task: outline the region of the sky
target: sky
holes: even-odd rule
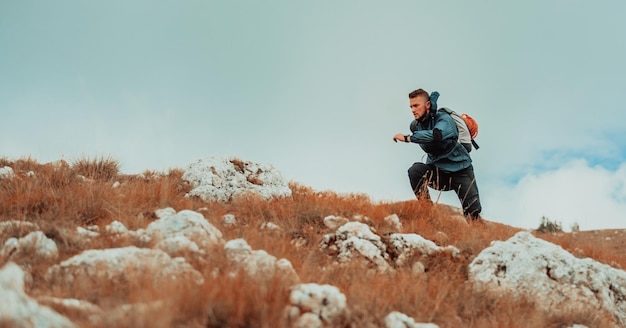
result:
[[[0,156],[10,159],[29,157],[40,162],[108,157],[119,161],[121,172],[129,174],[183,168],[199,159],[214,156],[235,156],[243,160],[274,165],[287,179],[320,191],[367,194],[375,202],[414,200],[406,170],[425,156],[417,144],[393,143],[393,134],[408,133],[412,116],[408,104],[408,93],[418,88],[440,92],[439,105],[473,116],[479,124],[478,149],[471,152],[485,219],[523,228],[538,228],[542,217],[561,223],[566,232],[576,224],[583,230],[626,228],[626,124],[622,116],[626,59],[626,2],[622,1],[421,1],[192,1],[40,1],[0,1]],[[454,192],[430,192],[439,203],[461,206]]]

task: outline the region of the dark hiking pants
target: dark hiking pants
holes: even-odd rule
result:
[[[413,164],[408,171],[410,183],[413,191],[418,198],[424,193],[428,193],[426,186],[439,190],[444,191],[454,190],[462,204],[464,215],[472,219],[478,218],[482,209],[480,204],[478,188],[476,183],[472,164],[467,168],[457,172],[452,172],[442,171],[432,164],[418,163]]]

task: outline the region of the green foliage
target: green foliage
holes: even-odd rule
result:
[[[559,222],[554,222],[544,216],[543,215],[541,219],[541,223],[539,226],[536,230],[536,231],[541,233],[552,232],[550,233],[559,232],[563,232],[561,223]]]

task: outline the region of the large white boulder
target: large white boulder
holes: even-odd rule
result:
[[[595,261],[589,258],[579,259],[559,246],[535,237],[530,232],[519,232],[506,241],[494,241],[490,247],[483,250],[469,265],[469,277],[475,288],[510,294],[522,294],[535,301],[539,306],[554,313],[588,311],[592,309],[603,310],[613,314],[621,327],[626,325],[626,272]]]
[[[172,258],[166,253],[157,249],[145,249],[132,246],[120,248],[95,250],[88,250],[81,253],[49,268],[44,279],[55,288],[54,292],[57,297],[85,299],[95,303],[104,300],[109,296],[117,298],[133,296],[138,301],[149,299],[160,296],[166,296],[168,292],[179,291],[195,287],[204,283],[203,276],[182,258]]]
[[[9,261],[0,271],[0,326],[5,327],[73,327],[75,326],[66,318],[49,308],[40,304],[24,293],[24,273],[19,266]]]
[[[189,182],[194,187],[186,196],[197,196],[206,201],[228,201],[238,194],[253,193],[260,195],[263,199],[270,199],[291,196],[291,191],[286,180],[282,176],[272,165],[255,163],[248,161],[243,161],[233,157],[211,157],[201,159],[187,166],[182,179]]]

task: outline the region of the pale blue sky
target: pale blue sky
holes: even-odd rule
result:
[[[367,193],[374,200],[412,200],[406,169],[424,156],[417,145],[395,144],[391,140],[394,133],[407,132],[411,118],[406,94],[419,87],[441,92],[440,104],[473,115],[481,125],[478,141],[482,148],[472,153],[486,219],[521,227],[536,228],[543,214],[569,228],[576,221],[582,229],[626,228],[626,140],[622,94],[626,74],[625,1],[387,1],[0,1],[0,156],[17,159],[28,155],[41,162],[108,155],[120,161],[124,173],[182,168],[199,158],[232,154],[246,160],[275,165],[287,179],[321,190]],[[444,193],[440,201],[458,206],[455,194]]]

